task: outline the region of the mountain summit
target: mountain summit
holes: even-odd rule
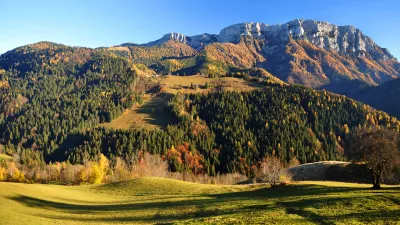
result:
[[[242,76],[247,75],[261,77],[275,77],[287,83],[299,84],[314,88],[327,90],[342,94],[352,95],[358,90],[366,86],[376,86],[399,77],[400,73],[400,63],[392,56],[388,50],[379,46],[369,37],[363,34],[362,31],[352,26],[339,26],[324,22],[312,20],[303,20],[297,19],[283,24],[273,25],[249,22],[232,25],[221,30],[219,34],[204,34],[192,36],[188,36],[178,33],[170,33],[157,40],[139,45],[128,43],[106,48],[97,48],[99,50],[127,58],[136,64],[141,64],[156,73],[163,74],[171,73],[176,75],[205,74],[211,76]],[[0,65],[5,69],[16,67],[20,68],[26,61],[19,63],[20,59],[28,56],[23,56],[19,53],[29,53],[29,57],[45,55],[45,49],[60,49],[59,45],[43,42],[32,45],[24,46],[8,52],[0,56]],[[89,59],[89,49],[78,48],[76,52],[71,50],[71,57],[57,55],[44,58],[37,58],[37,65],[25,65],[29,67],[53,64],[60,61],[63,56],[67,60],[76,60],[83,63]],[[249,74],[249,69],[258,68],[256,73]]]
[[[400,73],[400,65],[396,58],[392,56],[388,50],[379,46],[369,37],[363,34],[362,31],[352,26],[339,26],[320,21],[296,19],[284,24],[270,25],[263,23],[246,22],[229,26],[221,30],[219,34],[205,34],[193,36],[187,36],[177,33],[167,34],[160,39],[140,46],[143,47],[171,46],[171,42],[182,44],[193,49],[196,53],[176,55],[173,72],[179,73],[190,67],[188,73],[197,72],[219,75],[224,75],[228,73],[234,68],[248,68],[256,66],[264,69],[275,76],[287,82],[301,84],[315,88],[322,88],[341,93],[348,93],[362,86],[369,85],[374,86],[398,77]],[[193,58],[189,66],[187,57]],[[183,48],[180,44],[174,47]]]
[[[242,36],[249,36],[253,38],[265,39],[272,43],[278,41],[288,41],[292,38],[296,40],[306,40],[320,48],[341,53],[356,53],[360,56],[365,56],[366,53],[381,59],[391,59],[395,58],[387,51],[389,50],[380,47],[370,38],[366,36],[358,29],[352,26],[338,26],[323,22],[312,20],[303,20],[297,19],[284,24],[268,26],[267,24],[261,23],[244,23],[233,25],[223,29],[219,35],[219,42],[225,42],[238,43]]]
[[[200,49],[206,45],[216,42],[218,42],[218,35],[208,34],[204,33],[206,34],[191,36],[186,36],[182,34],[178,33],[168,33],[170,34],[165,34],[162,38],[155,41],[144,44],[144,46],[151,46],[160,45],[167,42],[171,40],[174,41],[180,42],[188,45],[195,49],[199,50]]]
[[[296,19],[284,24],[274,25],[270,25],[258,22],[246,22],[232,25],[225,28],[220,31],[219,35],[215,34],[209,34],[205,33],[201,35],[190,36],[186,36],[180,33],[172,33],[166,34],[160,39],[142,45],[145,46],[151,46],[160,45],[171,40],[187,44],[193,48],[198,49],[214,42],[227,43],[231,43],[238,44],[243,37],[268,40],[270,44],[288,41],[292,38],[296,40],[306,40],[320,48],[345,54],[348,53],[356,53],[362,58],[366,53],[379,59],[395,59],[386,48],[382,48],[375,43],[371,38],[365,35],[358,29],[352,26],[338,26],[325,22],[310,20]]]

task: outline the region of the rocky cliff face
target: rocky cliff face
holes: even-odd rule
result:
[[[389,52],[388,50],[380,47],[369,37],[364,35],[360,30],[352,26],[338,26],[324,22],[309,20],[294,20],[284,24],[268,26],[267,24],[261,23],[243,23],[230,26],[221,30],[219,37],[219,41],[224,43],[225,42],[238,43],[243,36],[268,40],[270,46],[277,45],[288,42],[290,38],[297,40],[306,40],[320,48],[330,51],[335,51],[344,54],[353,53],[360,57],[364,57],[367,52],[369,54],[375,58],[385,60],[394,58]],[[270,53],[271,46],[269,47],[266,53]]]
[[[267,46],[264,50],[267,55],[273,53],[274,46],[285,44],[291,39],[300,40],[305,40],[320,48],[330,51],[335,51],[342,54],[354,53],[357,57],[365,57],[365,54],[369,54],[375,58],[385,60],[394,58],[388,50],[379,46],[369,37],[365,35],[358,29],[352,26],[338,26],[325,22],[310,20],[303,20],[297,19],[284,24],[274,25],[268,25],[264,23],[257,23],[249,22],[232,25],[225,28],[220,31],[219,35],[213,34],[206,34],[192,36],[188,36],[178,33],[171,33],[164,35],[161,39],[142,45],[145,46],[153,46],[162,44],[171,40],[187,44],[193,48],[198,50],[205,46],[215,42],[226,43],[231,43],[238,44],[243,37],[249,38],[262,39],[267,40]]]
[[[325,89],[338,93],[351,95],[361,87],[366,86],[375,86],[394,79],[400,77],[400,63],[390,54],[388,50],[379,46],[369,37],[363,34],[360,30],[350,26],[338,26],[324,22],[309,20],[294,20],[284,24],[270,25],[262,23],[243,23],[230,26],[221,30],[219,34],[206,34],[191,36],[187,36],[177,33],[172,33],[165,35],[160,39],[146,44],[139,45],[128,43],[107,48],[100,48],[100,50],[115,55],[127,58],[136,64],[143,64],[157,73],[164,74],[193,74],[200,73],[212,76],[243,75],[243,71],[257,67],[287,83],[301,84],[312,88]],[[55,64],[64,60],[84,65],[90,59],[93,49],[81,48],[74,50],[67,50],[72,54],[62,57],[56,53],[50,57],[45,59],[40,58],[41,51],[52,51],[56,49],[69,47],[46,42],[42,42],[16,49],[1,55],[2,66],[5,70],[15,67],[23,71],[32,70],[40,65],[48,65]],[[33,63],[18,58],[38,58],[37,62]]]
[[[160,45],[169,41],[174,41],[186,44],[195,49],[199,50],[203,47],[209,44],[216,42],[218,42],[218,35],[210,34],[206,34],[191,36],[186,36],[182,34],[178,33],[168,33],[170,34],[165,34],[161,39],[151,42],[142,45],[145,46],[149,46],[149,47],[153,46]]]
[[[242,23],[229,26],[221,30],[219,34],[207,34],[192,36],[187,36],[176,33],[170,33],[156,41],[141,45],[142,48],[160,47],[172,42],[189,47],[195,51],[193,54],[182,54],[180,50],[176,55],[168,55],[169,60],[179,69],[184,71],[186,66],[190,66],[190,70],[185,73],[202,73],[216,75],[226,75],[234,68],[248,68],[256,66],[264,69],[285,82],[300,84],[315,88],[323,88],[344,94],[348,94],[362,86],[369,85],[377,85],[400,76],[400,63],[392,56],[388,50],[379,46],[369,37],[363,34],[362,31],[352,26],[338,26],[325,22],[310,20],[294,20],[287,23],[275,25],[268,25],[264,23]],[[139,47],[133,54],[140,52]],[[170,56],[175,56],[172,62]],[[162,52],[159,48],[156,52]],[[143,58],[140,54],[137,58]]]

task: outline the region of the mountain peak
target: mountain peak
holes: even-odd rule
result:
[[[204,34],[192,36],[187,36],[180,33],[172,32],[174,33],[169,33],[164,35],[162,38],[155,41],[144,44],[142,45],[145,46],[149,46],[149,47],[163,44],[171,40],[189,45],[191,47],[198,50],[202,48],[204,46],[218,41],[218,35],[204,33]]]
[[[367,53],[383,60],[395,58],[385,49],[381,48],[369,37],[365,35],[358,29],[353,26],[339,26],[331,24],[327,22],[313,20],[295,19],[284,24],[272,25],[268,25],[264,23],[256,22],[249,22],[241,23],[229,26],[221,30],[219,37],[219,42],[228,42],[235,43],[239,42],[242,36],[248,36],[254,38],[260,38],[265,39],[269,42],[274,43],[281,41],[287,42],[291,38],[298,40],[306,40],[319,47],[330,51],[334,51],[342,53],[355,53],[359,56],[363,57]]]
[[[358,57],[365,57],[367,53],[374,58],[383,60],[394,59],[388,50],[380,47],[369,37],[365,35],[358,29],[353,26],[348,25],[344,26],[339,26],[322,21],[302,19],[295,19],[284,24],[270,25],[259,22],[245,22],[231,25],[221,30],[219,35],[205,33],[201,35],[187,36],[180,33],[171,33],[165,34],[162,38],[155,41],[144,44],[142,46],[152,46],[159,45],[171,40],[186,44],[197,50],[207,45],[215,42],[226,43],[239,43],[243,36],[258,39],[262,39],[271,44],[287,43],[291,38],[297,40],[305,40],[325,50],[338,52],[344,54],[352,53]]]

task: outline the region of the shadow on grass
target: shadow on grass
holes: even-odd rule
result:
[[[68,214],[57,215],[43,214],[36,215],[44,218],[75,221],[86,222],[96,221],[113,222],[168,222],[195,219],[204,219],[217,216],[235,216],[239,214],[248,215],[254,212],[270,213],[277,209],[282,209],[288,214],[296,214],[306,221],[321,224],[331,224],[335,221],[352,219],[365,222],[379,220],[387,222],[396,222],[400,216],[398,195],[394,198],[393,194],[399,194],[400,188],[386,188],[390,193],[376,193],[377,198],[371,200],[388,201],[396,206],[397,210],[374,208],[359,212],[346,204],[360,203],[359,199],[368,198],[361,194],[374,194],[373,190],[362,188],[328,187],[313,185],[294,185],[285,187],[267,188],[250,191],[221,194],[184,196],[189,199],[182,200],[171,197],[171,199],[157,199],[150,202],[140,202],[136,201],[128,203],[110,204],[85,204],[65,203],[47,200],[21,195],[8,198],[32,208],[40,208]],[[328,207],[333,205],[340,205],[344,208],[349,207],[349,213],[341,212],[337,215],[333,216],[322,213],[315,213],[321,208]],[[142,213],[146,210],[153,212],[147,215]],[[87,215],[81,217],[82,213]]]
[[[167,103],[168,99],[168,96],[160,96],[147,102],[137,109],[137,113],[141,114],[145,114],[149,116],[143,120],[149,124],[155,125],[165,129],[169,124],[173,124],[173,122],[171,118],[165,113],[165,107]]]

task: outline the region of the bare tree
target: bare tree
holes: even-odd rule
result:
[[[265,158],[264,158],[262,162],[259,170],[257,176],[262,182],[268,183],[272,186],[275,186],[281,183],[283,177],[287,175],[286,170],[283,164],[278,158],[269,156]]]
[[[399,162],[399,134],[395,131],[384,128],[379,129],[365,130],[354,136],[349,148],[348,155],[353,162],[364,163],[371,173],[373,186],[374,189],[381,189],[381,183],[384,178],[389,176],[393,169]]]

